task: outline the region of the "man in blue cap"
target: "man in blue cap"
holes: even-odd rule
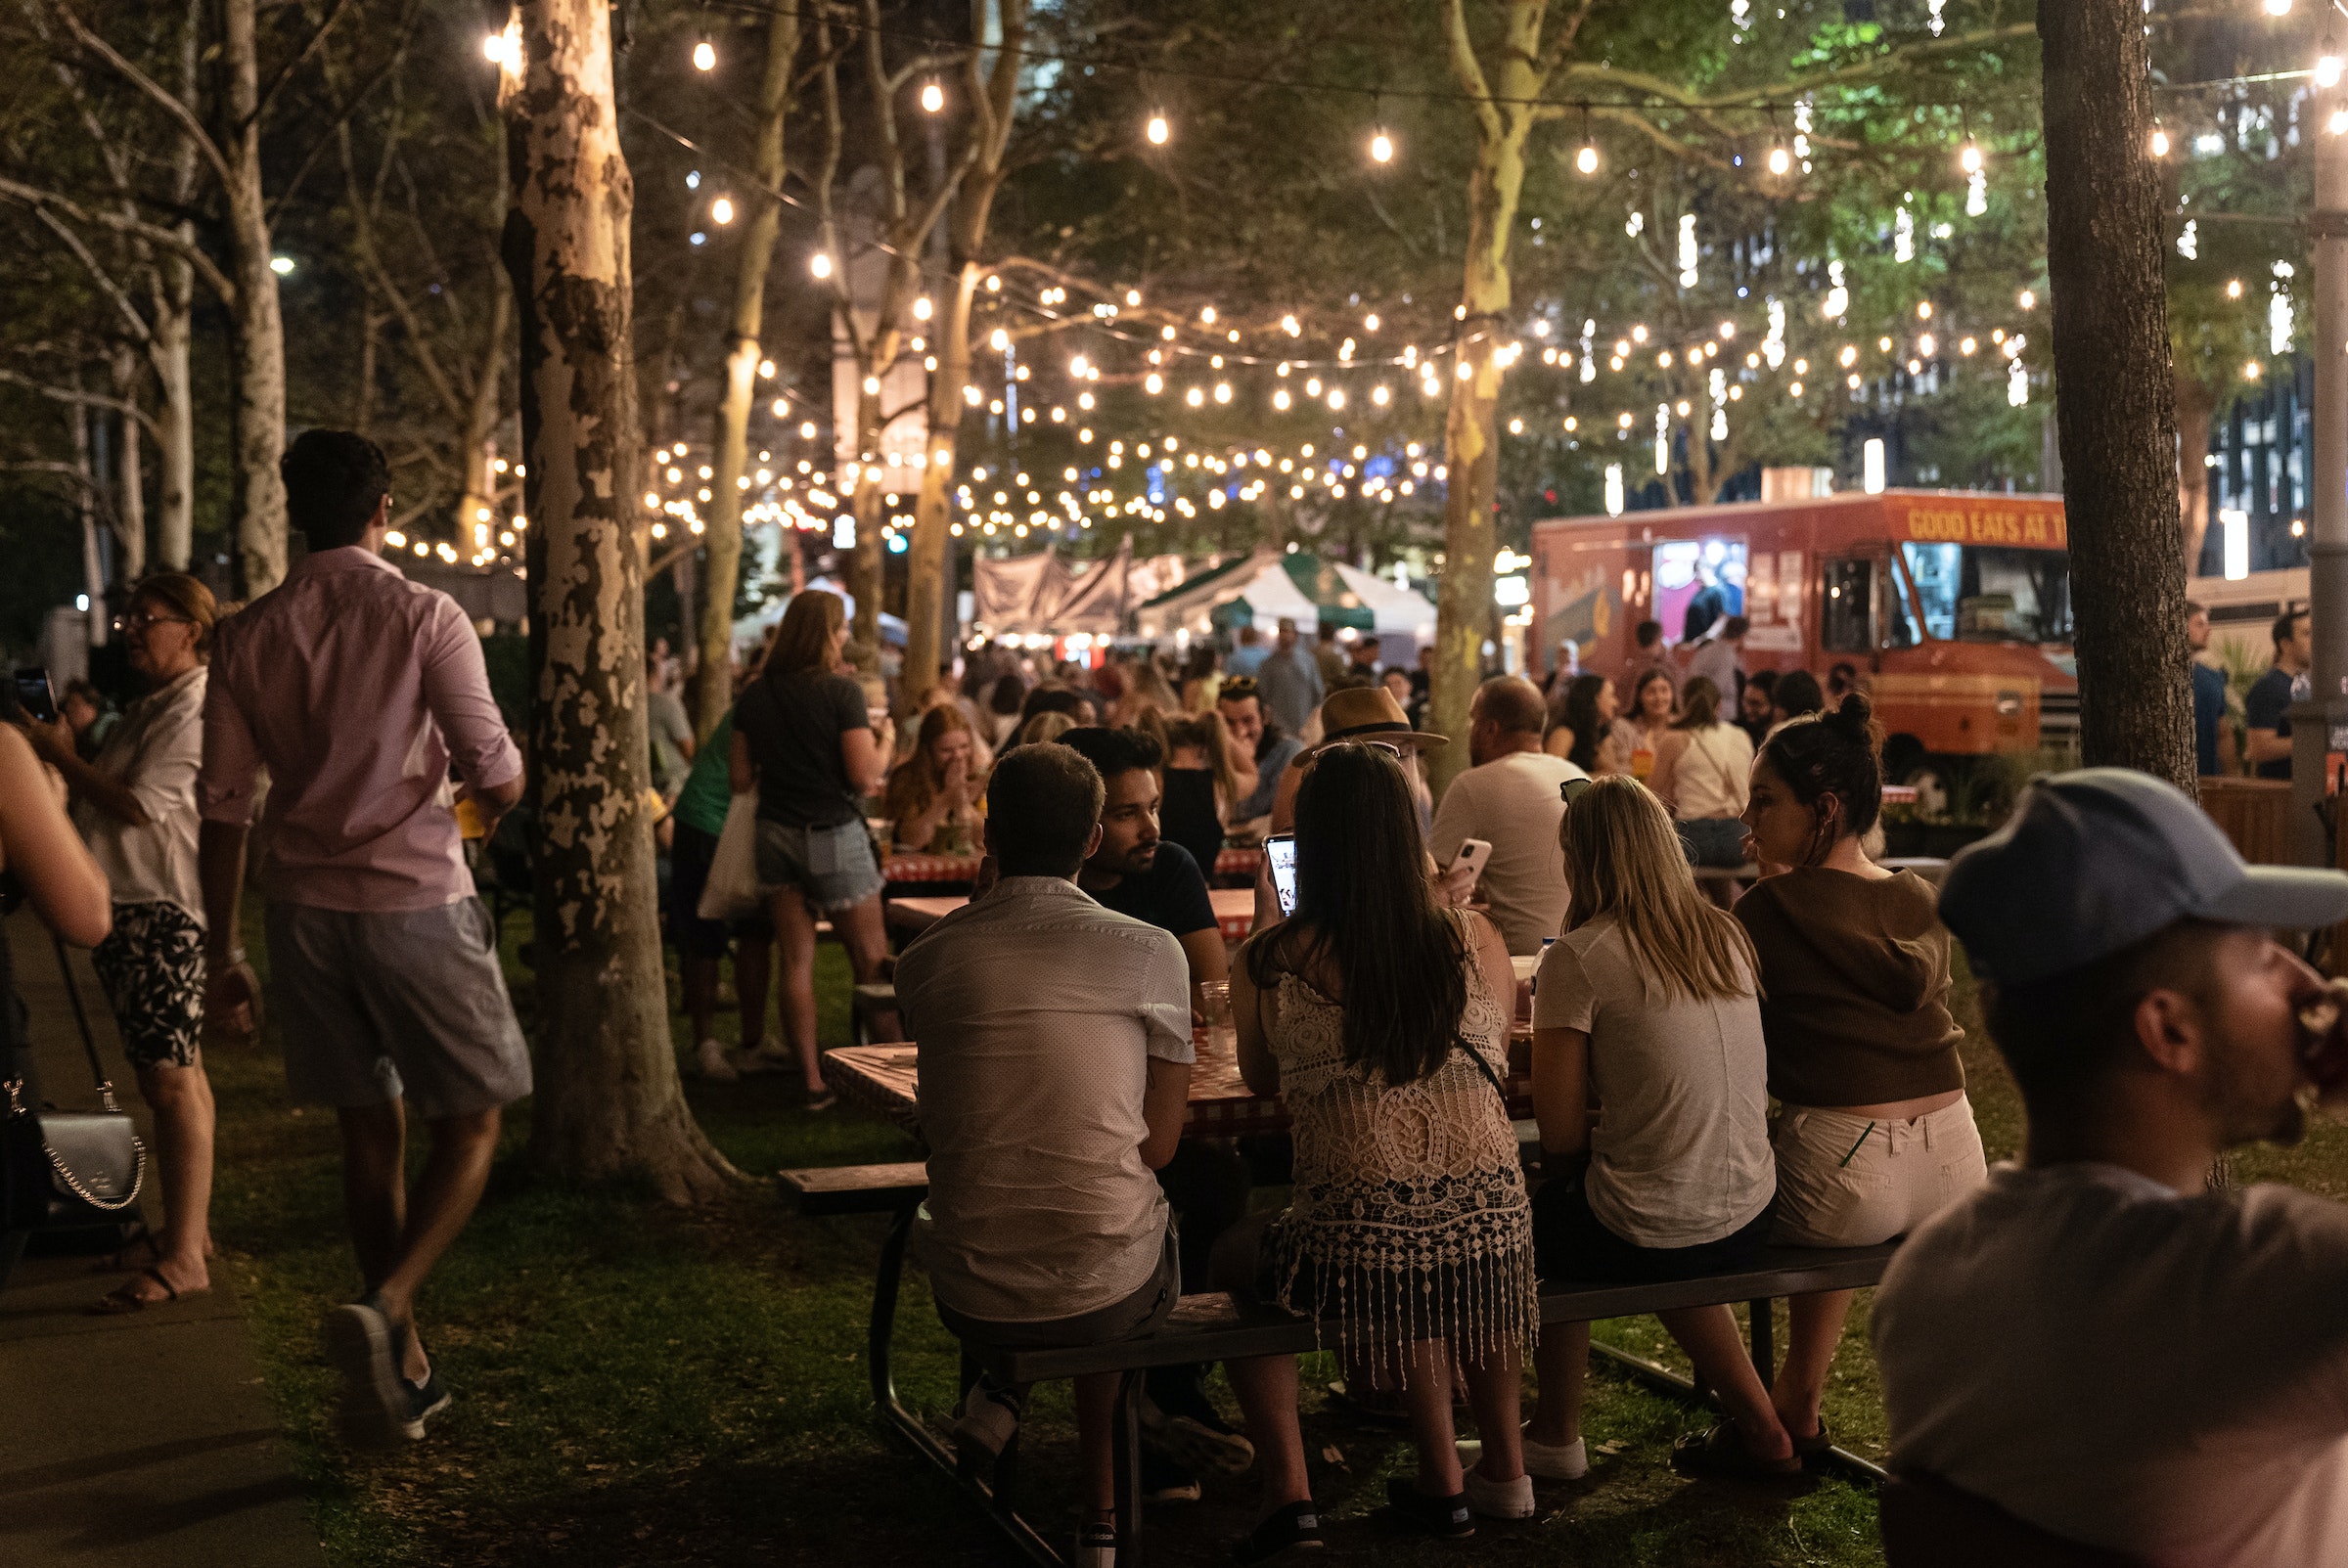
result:
[[[2204,1567],[2348,1562],[2348,1208],[2288,1186],[2209,1189],[2208,1175],[2223,1150],[2256,1141],[2296,1142],[2311,1093],[2340,1086],[2339,994],[2272,935],[2348,919],[2348,874],[2245,865],[2211,821],[2172,785],[2123,769],[2090,769],[2043,780],[2026,788],[2006,828],[1956,858],[1939,905],[1982,983],[1987,1026],[2019,1087],[2029,1115],[2026,1156],[1918,1230],[1889,1267],[1873,1317],[1896,1469],[1931,1477],[2061,1539],[2144,1560]]]

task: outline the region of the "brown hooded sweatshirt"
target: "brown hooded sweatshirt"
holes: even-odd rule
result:
[[[1951,933],[1938,921],[1934,888],[1911,872],[1876,880],[1826,868],[1801,868],[1760,880],[1734,907],[1758,952],[1770,1094],[1788,1104],[1824,1108],[1904,1101],[1963,1088],[1964,1080],[1957,1047],[1964,1034],[1949,1010]]]

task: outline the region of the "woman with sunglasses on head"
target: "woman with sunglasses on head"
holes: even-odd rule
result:
[[[1866,695],[1852,692],[1834,711],[1790,720],[1768,738],[1752,770],[1745,823],[1748,853],[1765,874],[1734,907],[1759,957],[1770,1091],[1783,1106],[1772,1133],[1778,1172],[1777,1241],[1832,1248],[1871,1245],[1904,1234],[1986,1179],[1985,1159],[1957,1049],[1964,1034],[1950,1012],[1950,935],[1938,918],[1936,890],[1919,876],[1874,865],[1861,845],[1881,812],[1878,738]],[[1853,1293],[1837,1291],[1793,1298],[1787,1358],[1772,1388],[1772,1401],[1797,1449],[1807,1456],[1830,1446],[1819,1404]]]
[[[30,727],[34,747],[66,777],[74,800],[74,819],[112,885],[113,930],[91,956],[142,1094],[154,1114],[157,1168],[167,1223],[161,1231],[142,1231],[117,1261],[139,1265],[139,1274],[96,1304],[102,1314],[125,1314],[208,1289],[208,1216],[213,1167],[214,1104],[200,1050],[204,1018],[205,915],[198,867],[197,778],[203,754],[203,713],[216,606],[209,589],[191,575],[165,572],[140,582],[119,624],[131,668],[147,689],[113,728],[93,762],[79,759],[66,720]]]
[[[1316,1318],[1339,1320],[1352,1346],[1400,1374],[1418,1457],[1417,1479],[1388,1482],[1389,1519],[1447,1538],[1472,1534],[1471,1511],[1508,1519],[1531,1516],[1533,1497],[1516,1450],[1521,1353],[1537,1322],[1529,1208],[1504,1092],[1513,977],[1504,939],[1483,918],[1439,907],[1397,742],[1367,738],[1321,747],[1296,791],[1296,911],[1252,937],[1231,981],[1241,1070],[1251,1091],[1285,1098],[1296,1150],[1290,1206],[1227,1232],[1214,1260],[1215,1283]],[[1265,1515],[1236,1554],[1245,1564],[1319,1545],[1298,1423],[1296,1359],[1274,1357],[1227,1363],[1260,1458]],[[1453,1428],[1451,1368],[1457,1357],[1486,1448],[1473,1471],[1463,1473]]]

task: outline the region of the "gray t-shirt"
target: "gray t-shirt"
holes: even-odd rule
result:
[[[1613,1233],[1641,1247],[1677,1248],[1722,1239],[1757,1218],[1775,1193],[1775,1169],[1767,1120],[1767,1060],[1757,1001],[1750,992],[1735,1000],[1691,1000],[1643,983],[1617,920],[1606,914],[1562,936],[1547,950],[1536,980],[1533,1029],[1573,1029],[1590,1036],[1590,1096],[1599,1108],[1586,1186],[1592,1211]]]
[[[1558,834],[1565,807],[1558,788],[1564,781],[1586,777],[1584,770],[1563,759],[1533,750],[1507,755],[1461,773],[1447,788],[1428,836],[1428,848],[1440,864],[1449,865],[1467,838],[1486,839],[1494,848],[1477,884],[1513,956],[1538,954],[1542,942],[1558,934],[1569,903]]]

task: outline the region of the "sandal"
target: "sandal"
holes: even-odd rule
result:
[[[1790,1436],[1795,1456],[1804,1462],[1806,1468],[1813,1467],[1814,1463],[1832,1450],[1834,1443],[1823,1413],[1818,1418],[1817,1432],[1808,1436]]]
[[[87,1311],[92,1316],[127,1316],[182,1299],[182,1292],[165,1278],[157,1266],[141,1269],[134,1279],[91,1304]],[[140,1277],[152,1280],[166,1293],[160,1300],[137,1294],[137,1284]],[[208,1289],[208,1285],[192,1288],[187,1294],[197,1294]]]
[[[1675,1443],[1670,1460],[1672,1469],[1688,1477],[1753,1481],[1784,1479],[1801,1475],[1804,1466],[1798,1452],[1782,1458],[1765,1458],[1751,1453],[1733,1421],[1723,1420],[1699,1436],[1684,1436]]]

